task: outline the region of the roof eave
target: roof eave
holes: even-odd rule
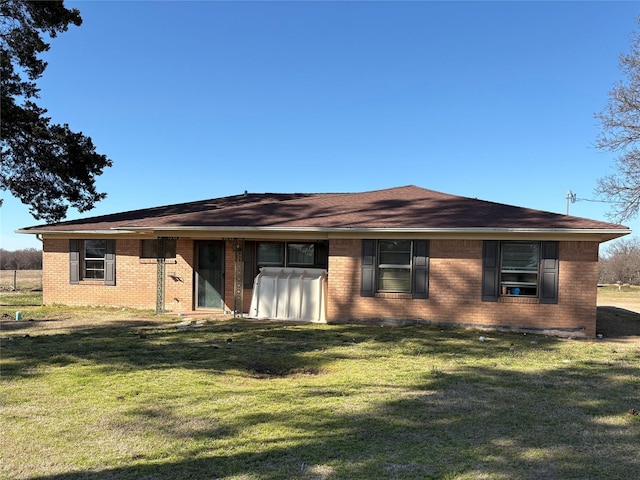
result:
[[[38,229],[37,231],[17,230],[16,233],[45,235],[53,237],[63,237],[87,235],[92,236],[134,235],[139,236],[167,236],[200,238],[212,236],[249,239],[282,236],[289,238],[390,238],[396,236],[412,238],[423,238],[427,236],[431,238],[472,239],[504,239],[553,240],[584,240],[604,242],[630,234],[631,230],[627,228],[616,229],[578,228],[504,228],[482,227],[454,228],[413,228],[355,227],[280,227],[276,226],[260,227],[235,227],[215,226],[211,227],[193,226],[170,226],[164,227],[128,226],[109,229],[86,229],[61,231],[57,230]]]
[[[20,229],[13,231],[17,234],[46,235],[62,236],[67,237],[71,235],[75,236],[82,235],[98,236],[110,235],[108,236],[127,234],[139,234],[139,231],[135,230],[115,228],[111,229],[89,229],[67,230],[47,230],[46,228],[40,229],[40,228],[36,230]]]

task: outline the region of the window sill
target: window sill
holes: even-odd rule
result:
[[[139,263],[142,264],[157,264],[157,259],[153,258],[139,258]],[[177,264],[177,259],[165,259],[165,264]]]
[[[539,298],[535,297],[531,297],[509,296],[503,296],[498,298],[498,303],[513,304],[539,304]]]
[[[86,280],[82,279],[84,280],[80,280],[79,284],[82,285],[103,285],[105,284],[104,280]]]
[[[399,299],[403,299],[410,300],[414,297],[411,293],[403,293],[381,292],[376,292],[375,294],[375,298]]]

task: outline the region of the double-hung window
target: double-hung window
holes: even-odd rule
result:
[[[85,240],[84,242],[82,267],[83,275],[82,279],[95,280],[104,280],[105,274],[106,240]]]
[[[501,298],[510,297],[514,298],[521,297],[537,298],[540,303],[557,303],[558,299],[559,265],[559,243],[554,241],[502,241],[492,240],[483,242],[482,301],[497,301]]]
[[[379,240],[367,240],[362,240],[361,296],[374,296],[378,294],[407,294],[414,298],[428,298],[429,246],[428,240],[389,239]]]
[[[377,287],[378,292],[392,292],[411,293],[411,254],[412,240],[380,240],[378,243],[377,262],[378,264]]]
[[[115,240],[101,239],[91,239],[79,240],[73,239],[69,241],[69,282],[76,285],[82,281],[93,282],[101,282],[107,285],[115,285]]]
[[[540,246],[538,242],[503,242],[501,250],[500,283],[501,295],[518,296],[527,296],[536,297],[538,293],[538,272],[540,252]]]

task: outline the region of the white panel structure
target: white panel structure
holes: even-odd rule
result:
[[[304,321],[322,323],[326,321],[325,317],[327,282],[327,271],[323,269],[307,269],[295,268],[263,267],[255,279],[249,314],[249,318],[281,320]]]

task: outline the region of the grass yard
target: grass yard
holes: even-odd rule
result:
[[[25,320],[16,323],[14,306],[0,306],[2,446],[0,450],[0,479],[225,479],[229,480],[322,479],[640,479],[640,475],[640,389],[640,339],[569,340],[543,336],[418,326],[400,328],[314,325],[226,320],[187,324],[183,319],[154,317],[151,312],[28,306],[21,307]]]
[[[628,306],[632,310],[640,313],[640,286],[633,286],[627,285],[623,286],[613,285],[602,285],[598,287],[598,305],[614,305],[619,307],[624,306]]]

